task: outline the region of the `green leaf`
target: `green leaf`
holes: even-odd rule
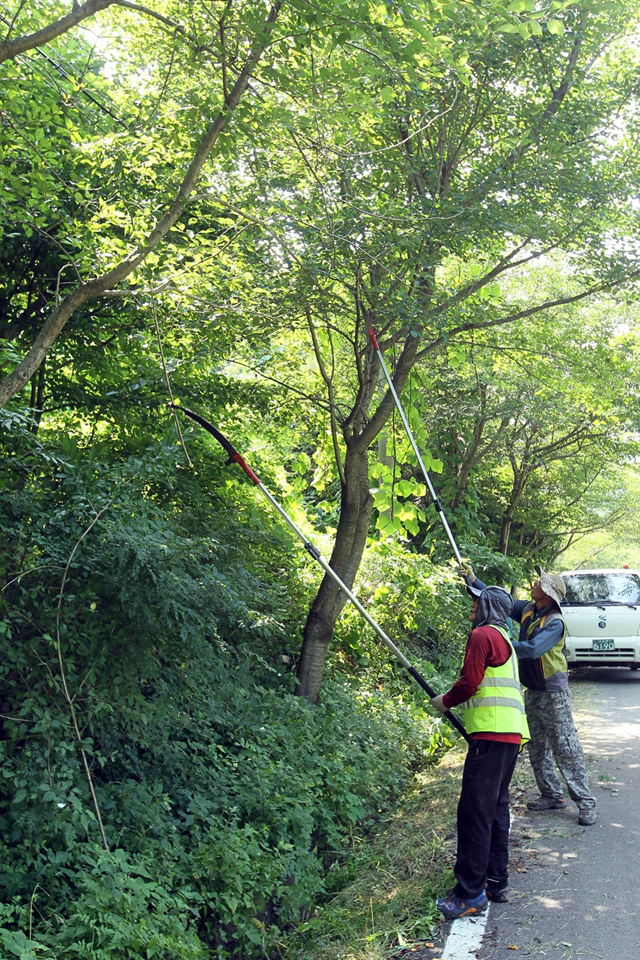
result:
[[[548,20],[546,25],[548,30],[550,34],[562,36],[565,32],[564,24],[560,21],[553,19]]]
[[[37,954],[35,951],[41,949],[42,945],[34,941],[29,940],[25,934],[21,931],[17,931],[13,933],[4,930],[1,934],[3,943],[5,947],[22,960],[37,960]]]
[[[380,94],[381,100],[386,103],[393,101],[395,97],[395,92],[393,88],[388,86],[381,88]]]

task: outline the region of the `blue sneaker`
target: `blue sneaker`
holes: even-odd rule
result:
[[[437,906],[448,920],[459,918],[465,916],[470,916],[482,913],[487,909],[488,899],[484,890],[478,897],[464,900],[458,896],[452,893],[442,898],[438,898],[437,902]]]

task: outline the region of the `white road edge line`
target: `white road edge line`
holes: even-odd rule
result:
[[[489,910],[476,918],[470,917],[457,919],[452,922],[451,930],[446,942],[445,948],[441,960],[467,960],[470,954],[475,955],[481,946],[481,941],[487,923]]]
[[[481,941],[488,921],[491,904],[490,902],[486,912],[478,917],[459,918],[453,921],[450,932],[447,938],[441,960],[467,960],[470,954],[476,956],[481,946]],[[513,827],[514,817],[510,809],[510,835]]]

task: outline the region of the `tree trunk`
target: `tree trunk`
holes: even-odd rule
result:
[[[451,508],[455,511],[460,505],[464,496],[471,471],[474,464],[473,456],[462,462],[457,480],[457,491],[451,503]]]
[[[363,353],[359,377],[360,387],[351,415],[342,425],[347,450],[344,462],[340,516],[334,547],[329,564],[351,590],[361,561],[367,539],[374,501],[369,490],[368,449],[382,431],[394,408],[394,402],[391,392],[387,391],[372,416],[368,416],[378,379],[376,369],[377,361],[370,346]],[[298,684],[295,692],[316,704],[318,698],[326,655],[335,625],[347,599],[331,579],[325,575],[310,612],[303,633],[303,644],[298,667]],[[416,359],[419,339],[411,334],[406,339],[393,375],[395,390],[400,395]],[[374,317],[367,317],[367,324],[372,325]]]
[[[37,435],[43,411],[44,399],[45,377],[45,361],[43,361],[39,369],[37,380],[32,379],[32,385],[30,407],[33,418],[33,422],[28,429],[35,435]]]
[[[329,564],[351,590],[366,543],[373,506],[373,499],[369,490],[368,451],[353,443],[347,450],[344,467],[345,480],[342,487],[341,510],[334,547]],[[338,618],[348,599],[329,576],[325,575],[308,617],[303,634],[303,643],[298,671],[298,682],[296,693],[317,704],[327,650]]]
[[[519,468],[514,456],[509,456],[514,477],[510,499],[503,517],[501,528],[499,547],[499,552],[506,556],[508,549],[509,538],[514,515],[517,507],[527,486],[533,470],[526,456]]]
[[[512,514],[509,509],[505,515],[504,515],[502,520],[499,544],[499,552],[505,556],[507,555],[510,532],[512,521]]]

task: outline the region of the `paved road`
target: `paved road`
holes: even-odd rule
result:
[[[473,954],[480,960],[512,960],[517,957],[600,960],[637,960],[640,956],[640,673],[621,668],[583,668],[571,674],[572,687],[593,683],[589,721],[578,726],[598,807],[597,825],[580,828],[574,804],[569,810],[530,814],[515,819],[512,832],[511,904],[491,906],[481,948]]]

